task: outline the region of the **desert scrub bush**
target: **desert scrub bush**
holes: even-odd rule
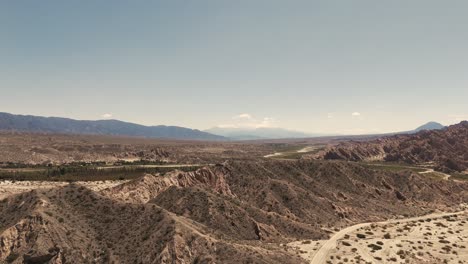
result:
[[[11,263],[15,261],[19,256],[19,254],[12,252],[12,254],[11,252],[9,256],[8,254],[8,257],[4,260],[8,263]]]
[[[382,247],[378,245],[374,244],[370,244],[367,246],[373,250],[373,251],[377,251],[382,249]]]
[[[52,217],[53,216],[52,212],[48,211],[45,211],[44,213],[49,216]]]
[[[447,245],[443,247],[442,246],[442,250],[446,251],[447,254],[450,250],[451,252],[452,247]]]

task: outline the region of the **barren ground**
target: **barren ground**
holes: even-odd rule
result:
[[[26,263],[46,259],[55,264],[74,259],[76,263],[175,263],[446,263],[468,263],[468,210],[459,204],[468,202],[468,177],[461,173],[449,174],[438,171],[433,162],[409,163],[363,160],[354,162],[335,160],[316,160],[317,154],[344,139],[329,138],[287,141],[215,142],[170,141],[113,137],[60,135],[38,135],[19,133],[0,133],[0,199],[0,262]]]
[[[348,227],[336,233],[328,240],[313,241],[307,240],[290,243],[289,245],[298,249],[302,257],[313,263],[468,263],[468,211],[462,211],[458,213],[439,213],[421,217],[373,223],[364,223]]]

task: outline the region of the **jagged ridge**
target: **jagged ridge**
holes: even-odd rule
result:
[[[414,164],[433,163],[436,169],[444,172],[463,171],[468,168],[468,122],[464,121],[459,124],[450,126],[440,130],[422,131],[413,135],[399,135],[390,137],[386,137],[368,142],[346,142],[332,147],[321,153],[318,157],[329,160],[336,159],[355,161],[369,161],[376,160],[398,162],[402,162],[410,164]]]

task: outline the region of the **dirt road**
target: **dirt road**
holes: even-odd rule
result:
[[[433,169],[428,169],[428,170],[423,172],[419,172],[419,174],[425,174],[432,173],[441,175],[443,180],[448,180],[451,176],[451,175],[441,172],[437,171],[437,172]]]
[[[97,169],[102,170],[110,169],[127,168],[175,168],[194,167],[211,166],[214,164],[165,164],[161,165],[127,165],[105,166],[97,167]]]
[[[442,178],[444,180],[448,180],[451,176],[451,175],[438,171],[433,170],[435,169],[422,167],[412,166],[401,166],[402,168],[411,169],[416,169],[420,170],[421,169],[425,169],[425,171],[416,172],[419,174],[434,174],[438,177]],[[372,164],[374,166],[387,167],[391,167],[394,165],[388,164],[390,165],[382,164]]]

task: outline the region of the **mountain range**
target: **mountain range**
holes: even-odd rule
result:
[[[42,133],[85,134],[127,136],[137,137],[158,138],[193,140],[206,140],[210,141],[231,140],[248,140],[271,139],[300,138],[308,138],[324,136],[332,136],[328,134],[317,134],[307,133],[280,128],[228,128],[216,127],[203,131],[183,127],[159,125],[155,126],[146,126],[118,120],[76,120],[68,118],[56,117],[46,117],[27,115],[17,115],[8,113],[0,112],[0,130]],[[444,126],[435,122],[430,122],[410,131],[400,132],[390,134],[410,134],[425,130],[431,130],[444,128]]]
[[[268,128],[264,127],[260,128],[232,128],[214,127],[204,131],[209,133],[226,137],[231,139],[238,140],[247,140],[270,139],[293,138],[308,138],[312,137],[325,136],[325,134],[310,134],[302,132],[280,128]]]
[[[116,120],[99,120],[95,121],[83,120],[76,120],[67,118],[53,117],[45,117],[26,115],[17,115],[6,113],[0,113],[0,130],[29,132],[52,133],[77,134],[115,135],[120,136],[129,136],[155,138],[165,138],[191,140],[226,140],[226,138],[221,136],[215,135],[198,130],[175,126],[166,126],[162,125],[154,126],[147,126]]]
[[[308,138],[326,136],[336,136],[336,134],[328,134],[308,133],[280,128],[269,128],[265,127],[259,128],[232,128],[218,127],[214,127],[204,131],[209,133],[226,137],[235,140],[248,140],[271,139],[301,138]],[[386,135],[401,134],[411,134],[416,133],[423,130],[435,130],[445,128],[442,124],[435,122],[429,122],[425,124],[420,126],[413,130],[393,133],[386,134]]]

